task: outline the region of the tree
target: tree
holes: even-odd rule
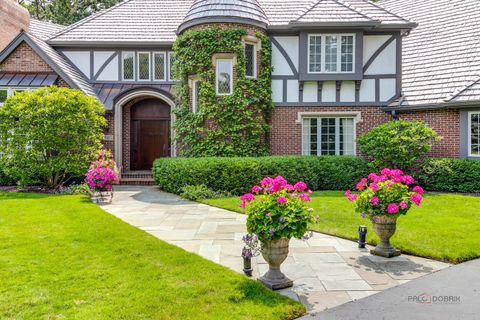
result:
[[[411,169],[416,161],[422,158],[427,152],[431,150],[432,143],[440,139],[437,135],[435,131],[422,122],[418,121],[411,121],[399,120],[397,121],[390,121],[380,125],[363,135],[357,141],[362,152],[373,159],[373,165],[377,167],[390,167],[399,168],[405,170]]]
[[[103,140],[103,129],[106,125],[106,120],[104,116],[104,109],[99,101],[92,97],[84,94],[79,90],[52,86],[31,91],[19,92],[7,99],[4,105],[0,110],[0,149],[2,153],[0,160],[6,174],[15,178],[20,185],[39,184],[54,188],[63,184],[71,177],[77,177],[84,176],[90,163],[94,160]]]

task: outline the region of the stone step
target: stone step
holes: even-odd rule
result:
[[[121,174],[120,183],[122,185],[154,185],[154,181],[152,173],[149,171],[131,171],[129,172],[124,172]]]

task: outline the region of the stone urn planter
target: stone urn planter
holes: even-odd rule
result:
[[[262,244],[261,252],[263,257],[269,265],[269,269],[266,274],[259,279],[264,285],[273,290],[277,290],[293,286],[293,281],[285,276],[280,270],[280,265],[284,262],[288,255],[289,249],[289,239],[284,237],[280,239],[276,240],[269,241]]]
[[[380,239],[380,242],[374,249],[370,250],[371,254],[388,258],[398,256],[401,254],[400,250],[395,249],[390,243],[390,239],[394,234],[396,230],[396,217],[381,216],[377,216],[372,219],[373,229]]]

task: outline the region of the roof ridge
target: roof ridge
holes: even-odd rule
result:
[[[46,21],[38,19],[31,17],[30,20],[32,21],[36,21],[40,23],[47,24],[58,27],[63,27],[61,28],[69,27],[61,24],[60,24],[49,21]]]
[[[376,19],[374,19],[361,11],[361,10],[355,7],[351,4],[346,1],[342,0],[330,0],[356,13],[364,17],[369,20],[374,21],[379,21]],[[318,0],[318,1],[308,8],[304,13],[297,17],[294,21],[298,21],[314,9],[318,5],[325,0]]]
[[[314,0],[312,4],[304,12],[300,14],[299,15],[296,19],[292,20],[293,21],[297,21],[304,17],[306,14],[316,7],[319,3],[323,1],[324,0]]]
[[[370,4],[383,11],[393,15],[398,18],[406,22],[415,22],[414,19],[409,18],[407,19],[387,9],[372,1],[368,0],[363,0],[361,1],[366,2]]]
[[[480,74],[477,79],[471,81],[462,88],[458,90],[453,92],[443,100],[446,102],[450,101],[454,99],[474,85],[478,83],[480,83]]]
[[[133,0],[124,0],[109,8],[104,9],[90,15],[70,25],[56,33],[47,39],[47,41],[49,41],[74,29],[110,11],[131,1]]]

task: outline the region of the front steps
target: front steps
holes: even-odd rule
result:
[[[154,185],[154,180],[151,171],[127,171],[121,173],[120,181],[120,185]]]

